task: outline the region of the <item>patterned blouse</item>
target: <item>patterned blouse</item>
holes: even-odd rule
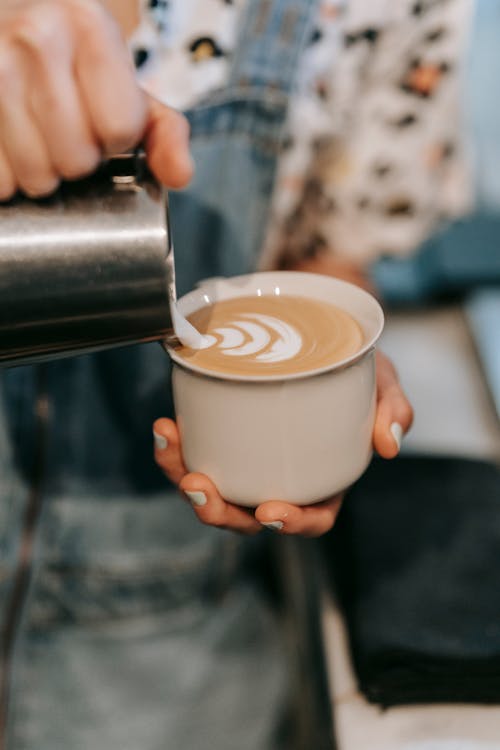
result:
[[[283,265],[324,250],[365,263],[384,255],[410,253],[443,222],[462,214],[471,207],[470,184],[464,124],[461,109],[461,73],[474,0],[322,0],[318,9],[315,28],[304,51],[295,93],[291,100],[275,188],[268,238],[263,250],[261,266]],[[143,0],[142,23],[133,36],[132,47],[140,80],[146,89],[175,108],[184,109],[225,84],[245,0]]]

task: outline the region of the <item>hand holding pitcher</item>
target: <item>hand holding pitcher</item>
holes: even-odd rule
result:
[[[71,180],[92,173],[105,156],[123,152],[143,141],[151,169],[162,183],[172,188],[184,187],[192,176],[193,167],[189,151],[189,127],[184,117],[146,94],[137,84],[127,47],[117,24],[96,0],[3,0],[0,7],[0,201],[8,200],[19,190],[32,197],[46,196],[56,190],[61,180]]]

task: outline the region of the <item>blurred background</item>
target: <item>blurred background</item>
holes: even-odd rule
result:
[[[465,525],[474,526],[472,513],[467,518],[459,483],[453,484],[448,470],[464,467],[463,484],[477,488],[467,500],[488,523],[498,526],[500,502],[498,468],[500,457],[500,100],[497,94],[500,76],[500,2],[480,0],[474,6],[474,22],[466,71],[465,108],[468,114],[469,144],[474,166],[473,208],[469,213],[445,224],[408,257],[381,256],[369,269],[385,303],[387,320],[381,347],[395,363],[415,411],[415,423],[403,443],[400,471],[383,477],[383,470],[363,484],[373,503],[379,503],[381,517],[354,509],[354,503],[363,504],[358,494],[347,499],[338,527],[326,542],[327,579],[318,574],[320,630],[309,623],[310,637],[316,636],[326,655],[327,675],[316,669],[318,691],[313,705],[321,707],[321,679],[332,701],[318,713],[327,724],[329,708],[332,731],[327,741],[323,731],[316,735],[316,746],[349,750],[498,750],[500,746],[500,670],[494,659],[500,646],[491,602],[497,599],[500,558],[490,551],[481,558],[480,547],[491,543],[483,529],[466,532]],[[365,572],[369,556],[356,548],[356,539],[371,522],[379,581]],[[474,661],[482,649],[492,665],[492,673],[477,677]],[[388,496],[400,491],[401,518],[392,528],[389,514],[396,506]],[[293,542],[299,555],[314,568],[307,543]],[[408,698],[399,700],[388,693],[390,678]],[[433,543],[421,541],[431,528],[428,516],[436,512]],[[398,610],[395,599],[402,601],[405,584],[415,591]],[[428,471],[433,487],[423,492],[421,477]],[[475,612],[465,628],[456,625],[467,618],[466,610]],[[414,586],[418,576],[428,579],[424,587]],[[484,480],[491,466],[497,481]],[[461,692],[452,688],[458,681],[466,686]],[[455,553],[464,561],[462,569],[454,558]],[[393,568],[398,560],[404,573]],[[437,695],[433,688],[443,678]],[[346,574],[349,564],[358,570]],[[499,545],[496,533],[491,546]],[[494,690],[487,696],[486,683]],[[476,567],[474,555],[482,560]]]

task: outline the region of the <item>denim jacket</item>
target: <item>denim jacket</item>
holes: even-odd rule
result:
[[[282,654],[274,620],[252,581],[240,575],[243,540],[231,534],[201,526],[153,462],[151,430],[153,419],[173,413],[169,387],[169,363],[159,345],[145,345],[0,372],[0,601],[2,617],[2,743],[5,750],[157,750],[164,749],[264,750],[269,746],[284,683]],[[197,172],[190,190],[170,196],[181,295],[206,276],[240,274],[255,268],[266,219],[281,129],[300,49],[307,34],[315,0],[249,0],[228,86],[189,112]]]

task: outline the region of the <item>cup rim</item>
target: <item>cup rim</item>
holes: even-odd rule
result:
[[[359,296],[363,296],[369,301],[378,317],[378,324],[373,334],[367,340],[361,349],[352,355],[332,364],[301,372],[266,375],[244,375],[210,370],[191,363],[177,354],[175,350],[168,342],[164,342],[164,347],[175,364],[188,371],[202,376],[225,381],[253,383],[267,383],[306,379],[323,374],[343,370],[357,363],[364,358],[373,350],[383,331],[385,319],[383,309],[374,296],[362,288],[344,280],[313,273],[293,271],[266,271],[243,274],[238,276],[209,278],[200,282],[196,289],[182,296],[178,301],[180,305],[187,304],[199,298],[201,290],[206,289],[211,285],[228,282],[236,285],[250,279],[269,281],[274,278],[278,281],[294,276],[299,281],[301,276],[309,285],[314,277],[321,279],[321,283],[326,284],[330,283],[334,286],[349,287]],[[189,311],[193,312],[202,306],[198,306]],[[310,296],[305,293],[305,297]]]

